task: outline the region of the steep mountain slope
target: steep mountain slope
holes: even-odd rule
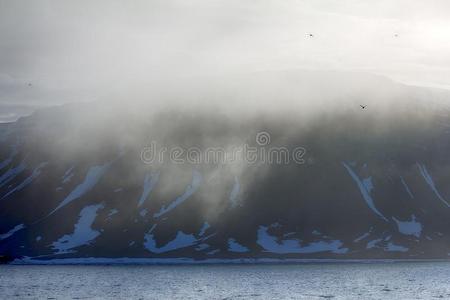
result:
[[[450,136],[450,111],[444,103],[450,99],[446,93],[402,86],[383,79],[370,77],[383,92],[371,94],[367,87],[350,82],[335,85],[347,85],[347,91],[329,103],[339,104],[326,109],[291,110],[275,109],[236,114],[232,111],[167,109],[154,112],[147,107],[97,102],[68,105],[39,111],[31,116],[0,127],[0,254],[46,260],[54,258],[190,258],[198,260],[220,258],[448,258],[450,251]],[[238,160],[224,163],[192,162],[177,163],[167,157],[160,163],[142,161],[143,148],[147,150],[152,141],[160,148],[198,149],[202,154],[210,147],[229,150],[247,145],[267,154],[274,147],[284,147],[290,154],[300,147],[306,150],[297,161],[262,161],[263,154],[255,161]],[[253,85],[265,86],[252,98],[272,98],[281,89],[268,86],[275,78],[260,75]],[[303,83],[280,97],[290,104],[301,89],[321,90],[318,86]],[[249,95],[243,87],[234,84],[231,90],[241,92],[235,99]],[[288,82],[299,74],[283,74],[279,82]],[[254,139],[262,132],[271,136],[262,143]],[[367,109],[360,109],[359,103],[367,104]],[[330,86],[326,93],[332,95],[334,89]]]

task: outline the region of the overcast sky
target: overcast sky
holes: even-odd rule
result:
[[[78,101],[88,101],[106,98],[117,91],[123,91],[128,88],[168,79],[210,74],[292,69],[356,70],[386,75],[401,82],[427,86],[450,87],[450,1],[444,0],[351,0],[345,1],[323,0],[221,0],[69,1],[44,1],[0,0],[0,121],[10,120],[27,111],[26,106],[32,107]]]

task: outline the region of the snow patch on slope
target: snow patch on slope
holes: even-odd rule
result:
[[[370,194],[374,187],[372,182],[372,178],[370,177],[363,179],[362,182],[363,185],[369,194]]]
[[[390,240],[392,236],[390,235],[384,238],[381,238],[370,241],[367,244],[366,249],[379,248],[383,249],[384,251],[391,252],[406,252],[410,249],[403,246],[394,244],[391,240],[390,242]]]
[[[417,163],[419,170],[422,176],[438,198],[448,207],[450,207],[449,203],[442,197],[437,189],[433,180],[431,176],[423,163],[421,166],[419,163]]]
[[[108,218],[111,217],[119,212],[117,209],[111,209],[108,215]]]
[[[2,197],[2,199],[5,198],[14,193],[21,190],[31,183],[31,182],[41,174],[41,169],[47,165],[48,163],[49,162],[44,162],[40,164],[33,170],[33,171],[31,175],[25,179],[25,180],[10,191]]]
[[[346,253],[349,249],[340,247],[344,244],[339,240],[321,241],[313,242],[307,245],[302,247],[299,241],[294,239],[286,240],[280,240],[275,236],[271,236],[268,232],[268,227],[263,226],[259,226],[257,234],[257,243],[262,247],[268,252],[281,254],[296,253],[310,253],[325,252],[329,251],[335,253]]]
[[[201,229],[200,230],[199,234],[197,235],[202,236],[204,235],[206,231],[210,226],[208,222],[204,222],[204,224],[203,224]]]
[[[202,251],[210,247],[211,246],[205,243],[201,243],[203,244],[199,244],[195,249],[197,251]]]
[[[3,234],[0,234],[0,240],[3,240],[8,238],[15,234],[17,232],[24,228],[25,228],[24,224],[21,224],[17,225],[13,228],[7,232]]]
[[[409,249],[400,245],[397,245],[391,242],[390,241],[384,249],[385,251],[394,252],[407,252]]]
[[[97,211],[103,207],[102,203],[101,204],[88,206],[82,209],[79,216],[80,216],[73,233],[68,235],[65,235],[56,241],[52,243],[53,249],[57,251],[56,254],[68,253],[72,252],[71,249],[84,245],[88,244],[100,235],[100,232],[92,229],[91,226],[94,222],[97,215]]]
[[[26,169],[25,163],[23,162],[22,161],[19,165],[13,168],[8,169],[5,173],[0,176],[0,187],[4,186],[6,184],[15,178],[15,177]]]
[[[109,163],[103,165],[91,167],[88,171],[83,182],[76,187],[53,211],[48,214],[48,216],[52,214],[61,208],[73,201],[81,197],[92,189],[106,172],[110,165]]]
[[[387,222],[388,222],[387,218],[376,208],[373,200],[370,194],[373,188],[373,183],[372,185],[371,177],[361,180],[358,176],[351,168],[351,167],[344,162],[342,162],[342,164],[346,169],[352,178],[356,183],[364,199],[371,210],[380,217]]]
[[[368,242],[366,246],[366,249],[371,249],[377,246],[377,244],[383,241],[383,239],[379,238],[381,239],[376,239]]]
[[[195,170],[194,170],[191,184],[188,185],[184,193],[166,207],[167,206],[163,206],[160,211],[154,214],[154,217],[157,218],[169,212],[189,198],[199,187],[202,181],[202,176],[199,171]]]
[[[232,252],[243,253],[248,252],[249,250],[248,248],[238,243],[235,239],[231,238],[229,239],[228,240],[228,251]]]
[[[153,253],[163,253],[171,251],[182,248],[188,247],[194,245],[198,240],[191,234],[186,234],[179,230],[176,236],[172,241],[170,241],[165,245],[161,247],[157,247],[154,238],[154,234],[146,234],[145,236],[144,247],[148,250]]]
[[[419,239],[422,231],[422,227],[421,223],[417,222],[416,219],[415,215],[411,215],[411,221],[400,221],[394,217],[392,218],[397,224],[399,232],[405,235],[413,235],[417,237]]]
[[[144,179],[144,183],[143,190],[142,194],[138,202],[138,207],[142,205],[148,197],[151,191],[152,191],[159,179],[159,172],[152,172],[151,174],[147,173]]]
[[[402,176],[400,176],[401,181],[405,189],[411,198],[414,199],[414,197],[409,188],[407,184]]]
[[[73,172],[74,166],[72,166],[67,170],[66,171],[62,178],[62,183],[64,184],[70,181],[74,174]]]
[[[358,242],[368,237],[369,235],[370,237],[370,232],[367,232],[363,234],[355,239],[354,238],[354,242]]]

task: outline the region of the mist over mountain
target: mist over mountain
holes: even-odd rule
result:
[[[181,83],[142,87],[114,95],[107,101],[76,103],[42,109],[13,123],[0,124],[0,253],[30,261],[60,258],[189,258],[195,260],[249,258],[448,258],[450,251],[450,188],[446,183],[450,178],[450,124],[449,93],[444,90],[407,86],[379,76],[355,72],[336,72],[291,70],[188,79]],[[244,147],[255,150],[257,159],[251,160],[242,153],[233,161],[199,161],[199,157],[212,149],[219,149],[218,155],[226,155]],[[184,150],[175,160],[168,153],[174,149]],[[161,161],[147,160],[154,153],[164,156]]]

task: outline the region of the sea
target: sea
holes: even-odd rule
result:
[[[378,262],[376,263],[312,263],[290,264],[256,264],[176,265],[0,265],[0,299],[450,299],[450,262]]]

